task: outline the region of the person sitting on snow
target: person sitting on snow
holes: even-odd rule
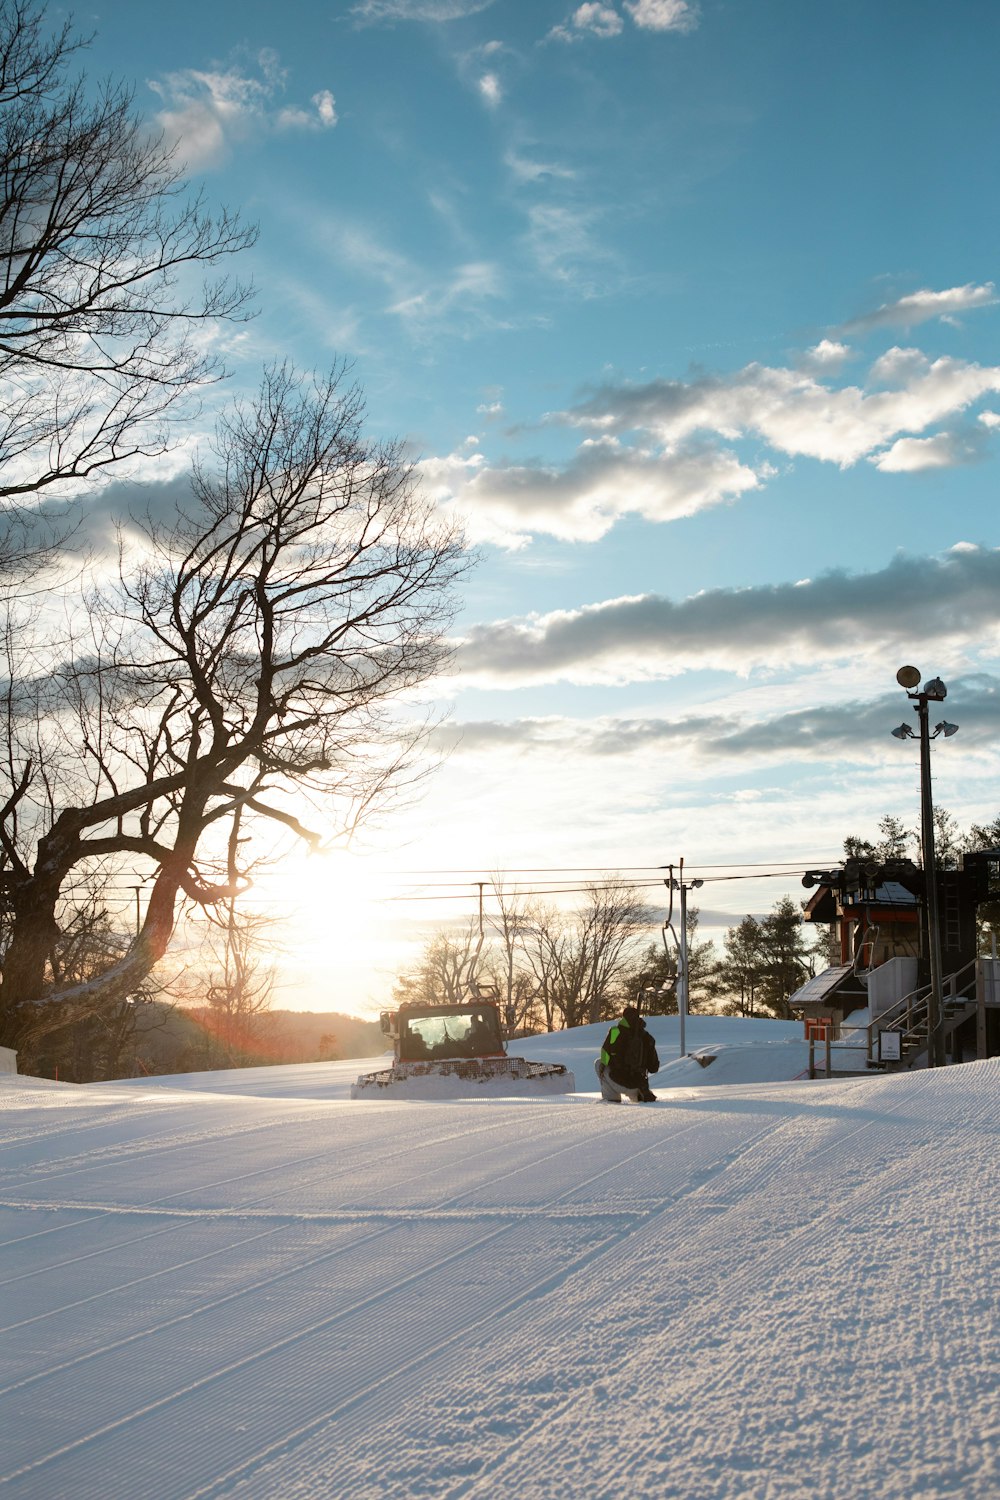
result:
[[[594,1065],[601,1086],[602,1100],[619,1104],[626,1097],[632,1102],[651,1102],[656,1099],[649,1089],[648,1074],[659,1070],[659,1061],[654,1042],[637,1008],[631,1005],[625,1007],[621,1020],[614,1023],[605,1038],[600,1057]]]

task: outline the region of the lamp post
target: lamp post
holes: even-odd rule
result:
[[[916,668],[908,665],[897,670],[896,681],[905,689],[918,717],[918,736],[906,722],[891,730],[892,735],[901,740],[920,738],[921,834],[925,879],[929,961],[930,965],[930,992],[928,998],[928,1067],[944,1066],[944,1050],[941,1032],[941,1014],[943,987],[930,754],[930,741],[942,734],[949,738],[956,733],[959,726],[943,720],[930,732],[928,706],[930,702],[943,702],[948,690],[940,678],[932,678],[918,691],[922,673]]]

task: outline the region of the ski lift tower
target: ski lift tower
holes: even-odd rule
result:
[[[686,900],[688,891],[700,888],[704,882],[699,878],[684,881],[682,858],[679,868],[679,875],[675,879],[672,865],[666,867],[670,873],[664,883],[670,893],[670,904],[663,928],[664,944],[666,948],[666,936],[669,929],[677,948],[678,960],[676,988],[679,1020],[679,1057],[686,1056],[686,1025],[689,997],[689,973],[687,931],[686,925],[687,907]],[[680,936],[674,932],[671,921],[674,891],[679,894]]]

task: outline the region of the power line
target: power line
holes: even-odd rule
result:
[[[387,896],[381,899],[391,903],[457,900],[468,900],[476,895],[475,887],[471,884],[469,888],[461,891]],[[513,896],[539,896],[569,894],[587,894],[591,889],[607,890],[616,888],[611,884],[606,883],[588,886],[546,887],[534,890],[525,890],[515,886],[501,894]],[[804,874],[808,866],[796,866],[795,868],[765,871],[755,874],[706,877],[705,884],[742,880],[785,878],[798,874]],[[634,889],[658,889],[665,881],[637,881],[629,883]]]

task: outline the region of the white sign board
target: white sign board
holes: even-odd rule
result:
[[[897,1062],[902,1060],[901,1048],[902,1038],[901,1032],[885,1030],[879,1032],[879,1061],[884,1062]]]

